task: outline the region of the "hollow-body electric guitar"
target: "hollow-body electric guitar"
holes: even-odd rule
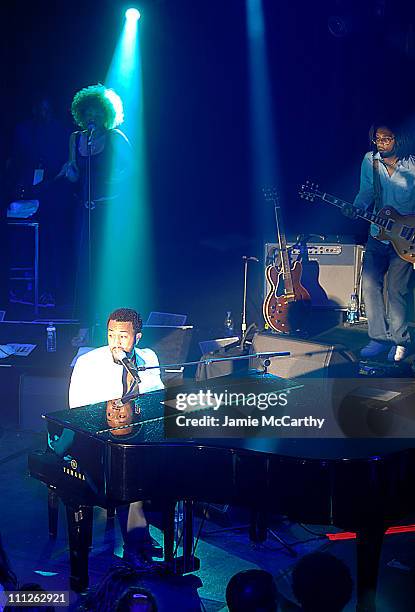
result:
[[[273,264],[267,266],[265,272],[270,289],[263,303],[263,316],[268,327],[280,333],[291,333],[305,328],[311,306],[311,299],[308,292],[301,283],[302,265],[300,261],[296,261],[291,269],[287,245],[277,193],[274,189],[263,189],[267,201],[273,202],[278,233],[280,264],[278,268]]]

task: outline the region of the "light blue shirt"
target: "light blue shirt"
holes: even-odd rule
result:
[[[373,174],[373,163],[374,159],[379,159],[379,173],[382,190],[382,201],[381,208],[388,205],[393,207],[402,214],[410,214],[415,212],[415,157],[411,156],[407,159],[398,161],[393,173],[390,177],[379,153],[367,152],[362,161],[360,180],[360,189],[354,201],[354,206],[361,208],[365,210],[373,203],[374,199]],[[371,224],[370,232],[372,236],[377,236],[379,232],[377,225]]]

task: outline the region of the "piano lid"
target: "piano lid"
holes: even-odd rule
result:
[[[223,377],[201,383],[190,381],[183,385],[142,395],[130,405],[118,407],[110,402],[56,412],[46,415],[50,432],[61,431],[64,427],[105,442],[133,445],[152,444],[203,444],[215,447],[240,448],[249,451],[286,455],[296,457],[325,458],[329,459],[344,458],[363,458],[386,454],[415,446],[414,440],[408,436],[396,438],[355,438],[346,436],[335,438],[324,436],[306,439],[299,436],[284,437],[276,429],[274,435],[267,437],[260,435],[235,435],[223,433],[217,437],[205,436],[201,430],[194,435],[170,436],[165,435],[167,419],[177,417],[178,411],[170,404],[179,392],[189,392],[202,389],[213,389],[217,392],[225,388],[231,391],[256,388],[263,392],[266,388],[276,390],[297,389],[300,383],[305,383],[304,379],[290,380],[273,377],[259,380],[237,379]],[[219,414],[205,407],[200,414]],[[304,386],[305,401],[310,399],[309,388]],[[321,408],[328,411],[330,407],[322,405]]]
[[[216,394],[243,394],[295,390],[303,387],[302,383],[276,377],[272,375],[263,376],[256,374],[240,378],[225,376],[202,382],[188,381],[181,385],[151,392],[141,395],[137,399],[121,404],[121,400],[112,400],[42,415],[47,421],[61,427],[71,429],[102,440],[123,441],[134,439],[134,443],[139,443],[164,439],[164,427],[166,422],[170,422],[181,412],[178,408],[178,397],[194,395],[199,398],[197,404],[189,403],[182,411],[187,414],[193,414],[201,411],[212,416],[216,414],[217,407],[214,400],[212,404],[200,398],[207,396],[213,389]],[[253,412],[248,407],[247,412]],[[243,409],[240,416],[244,415]]]
[[[163,423],[164,411],[162,402],[165,396],[164,389],[143,395],[136,400],[122,404],[117,399],[67,410],[57,411],[43,416],[48,422],[48,430],[58,431],[66,428],[100,440],[124,443],[132,442],[133,438],[135,444],[149,442],[160,442],[164,437],[164,428]]]

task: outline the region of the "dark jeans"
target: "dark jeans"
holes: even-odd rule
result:
[[[147,548],[151,547],[151,538],[148,525],[145,527],[136,527],[128,531],[128,518],[130,506],[128,505],[123,506],[117,506],[116,510],[122,535],[123,536],[124,550],[135,553],[139,552]]]
[[[362,285],[363,296],[368,320],[368,332],[371,339],[382,341],[389,341],[395,344],[404,345],[410,341],[408,330],[407,311],[407,302],[408,286],[413,270],[412,264],[406,262],[399,257],[390,243],[383,243],[369,236],[364,257]],[[386,289],[387,305],[384,299],[384,288],[385,274],[386,276]]]

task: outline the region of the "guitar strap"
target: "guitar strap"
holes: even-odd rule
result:
[[[379,166],[379,160],[374,158],[373,161],[373,176],[374,198],[374,211],[379,211],[382,207],[382,188],[380,179]]]

